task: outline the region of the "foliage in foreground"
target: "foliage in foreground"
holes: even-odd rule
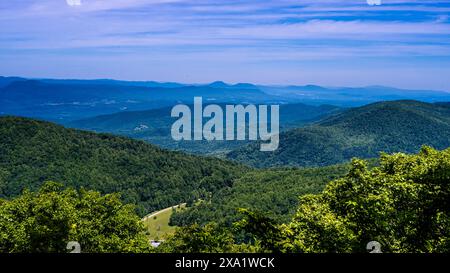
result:
[[[450,149],[441,152],[425,146],[417,155],[394,154],[381,156],[379,167],[369,169],[365,161],[354,159],[347,175],[328,184],[320,194],[310,194],[300,197],[297,212],[289,222],[281,224],[264,213],[241,209],[242,219],[230,228],[214,223],[182,227],[156,250],[160,252],[190,253],[245,252],[280,252],[284,253],[315,252],[366,252],[366,244],[371,241],[380,241],[383,252],[450,252]],[[16,199],[0,201],[0,252],[64,252],[68,241],[79,241],[84,252],[150,252],[148,241],[143,233],[143,227],[131,206],[122,204],[117,195],[103,195],[89,191],[62,190],[59,184],[48,183],[36,193],[26,192]]]
[[[212,222],[202,226],[196,224],[189,226],[180,228],[165,242],[157,249],[158,252],[173,253],[250,253],[259,252],[263,249],[256,245],[241,243],[236,243],[234,230],[227,227],[221,226],[216,223]]]
[[[237,223],[234,227],[252,235],[253,250],[273,252],[366,252],[367,242],[374,241],[381,243],[383,252],[419,252],[450,252],[450,149],[440,152],[425,146],[417,155],[396,154],[392,155],[381,155],[380,166],[369,170],[365,161],[354,159],[349,174],[328,184],[321,194],[301,196],[297,212],[289,223],[280,225],[263,214],[243,209],[244,219]],[[209,251],[211,246],[216,246],[213,252],[228,252],[235,241],[229,238],[220,244],[213,240],[214,244],[208,246],[210,240],[199,242],[195,238],[203,236],[208,228],[191,227],[175,234],[175,237],[168,241],[166,248],[178,251],[196,252],[200,250],[192,246],[201,245],[201,250]],[[229,231],[229,235],[237,233]]]
[[[150,252],[149,244],[143,231],[143,226],[132,205],[124,205],[117,194],[102,195],[98,192],[82,190],[78,192],[72,189],[62,189],[62,185],[52,182],[48,182],[41,187],[38,192],[25,191],[21,196],[11,200],[0,200],[0,252],[25,253],[35,252],[54,253],[69,252],[66,248],[68,241],[80,242],[82,253],[123,252]]]

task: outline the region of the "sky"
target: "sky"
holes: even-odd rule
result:
[[[127,80],[148,80],[190,83],[205,83],[219,80],[232,83],[243,82],[283,85],[302,84],[314,84],[326,86],[357,86],[380,85],[414,89],[429,89],[450,91],[450,1],[414,0],[382,0],[381,5],[369,5],[365,0],[14,0],[0,0],[0,75],[40,78],[69,78],[86,79],[105,78]]]

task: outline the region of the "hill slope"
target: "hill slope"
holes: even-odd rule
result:
[[[238,165],[216,159],[195,157],[181,153],[165,151],[144,142],[109,135],[92,133],[69,129],[49,123],[28,119],[3,116],[0,120],[0,198],[16,196],[25,188],[36,189],[45,181],[51,180],[64,183],[77,188],[82,187],[97,190],[103,193],[122,192],[124,201],[137,204],[141,215],[193,199],[202,198],[223,187],[231,184],[234,178],[241,175],[245,169]]]
[[[207,154],[211,155],[225,153],[244,145],[249,142],[241,141],[174,141],[171,136],[171,127],[176,118],[171,118],[171,107],[144,111],[129,111],[106,115],[97,116],[92,118],[84,119],[66,123],[67,126],[80,129],[101,132],[105,132],[128,136],[134,138],[144,140],[164,148],[175,150],[180,150],[198,154]],[[298,103],[300,104],[286,104],[280,106],[280,125],[282,130],[290,128],[299,127],[329,115],[342,111],[342,108],[329,105],[313,106]],[[224,110],[226,104],[219,104]]]
[[[280,135],[280,146],[278,150],[272,153],[265,153],[259,152],[259,145],[253,144],[236,150],[228,154],[228,158],[247,163],[260,167],[288,165],[293,166],[323,166],[343,162],[355,157],[366,158],[377,157],[380,152],[406,152],[410,153],[417,152],[423,144],[439,149],[450,147],[450,107],[446,104],[432,104],[414,101],[394,101],[392,102],[380,102],[361,107],[348,110],[342,113],[325,119],[312,126],[288,131]]]
[[[273,218],[281,222],[288,221],[294,214],[298,206],[299,197],[308,194],[316,194],[323,190],[326,184],[330,181],[341,177],[345,175],[349,168],[349,164],[340,164],[338,165],[315,168],[293,168],[258,170],[251,171],[236,180],[231,187],[226,187],[220,190],[210,198],[209,202],[204,202],[190,207],[186,210],[179,211],[172,216],[171,223],[178,226],[184,226],[196,223],[206,224],[211,221],[214,221],[230,225],[239,219],[237,209],[244,208],[261,211]]]

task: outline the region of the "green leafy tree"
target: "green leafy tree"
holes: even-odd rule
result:
[[[349,174],[328,184],[321,194],[301,196],[297,212],[289,224],[277,225],[263,217],[256,217],[248,212],[245,221],[244,230],[251,233],[259,240],[262,247],[268,251],[295,252],[366,252],[367,243],[374,241],[381,243],[383,252],[406,252],[411,253],[450,252],[450,149],[439,151],[424,146],[418,155],[397,154],[391,155],[382,154],[380,167],[369,169],[365,161],[354,159]]]
[[[159,252],[178,253],[216,253],[257,252],[258,247],[245,244],[236,244],[234,235],[231,229],[219,225],[216,223],[212,222],[204,226],[196,224],[189,226],[180,228],[171,236],[157,249]]]
[[[98,192],[82,190],[78,192],[73,189],[64,189],[60,183],[47,182],[36,192],[25,191],[22,195],[14,199],[0,201],[0,252],[26,253],[37,252],[67,252],[66,248],[68,241],[75,241],[80,243],[82,252],[91,252],[95,253],[108,252],[150,252],[150,246],[144,234],[143,226],[132,205],[123,205],[118,194],[102,195]]]
[[[298,210],[291,223],[281,226],[283,240],[277,244],[282,252],[304,252],[309,253],[332,252],[348,252],[352,251],[352,247],[355,243],[355,236],[352,230],[348,228],[345,218],[340,217],[333,213],[329,206],[321,198],[321,196],[308,195],[301,198],[301,203]]]
[[[238,209],[238,211],[244,218],[238,222],[234,225],[237,230],[242,230],[251,235],[253,242],[263,250],[273,252],[277,252],[280,247],[279,245],[281,241],[282,237],[282,232],[280,228],[275,220],[267,216],[263,213],[258,211],[251,211],[247,209]]]

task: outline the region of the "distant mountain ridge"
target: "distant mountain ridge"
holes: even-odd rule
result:
[[[187,84],[171,82],[139,81],[124,81],[107,79],[89,80],[65,79],[29,79],[17,77],[0,77],[0,115],[11,115],[37,118],[57,122],[64,122],[127,111],[140,111],[172,106],[179,103],[193,103],[193,96],[202,96],[208,102],[244,104],[252,103],[265,104],[289,104],[302,103],[312,105],[334,105],[342,107],[355,107],[379,101],[408,99],[429,102],[441,102],[450,101],[450,92],[423,90],[405,90],[396,88],[379,86],[357,87],[324,87],[316,85],[294,86],[281,86],[259,85],[248,83],[242,83],[230,84],[220,81],[204,84]]]
[[[415,100],[432,103],[450,101],[450,92],[445,91],[425,90],[411,90],[382,86],[350,87],[325,87],[314,85],[307,85],[303,86],[289,86],[285,87],[281,86],[258,86],[265,93],[282,97],[286,99],[296,100],[304,103],[317,105],[318,104],[329,104],[348,107],[356,107],[380,101],[409,100]]]
[[[80,119],[105,114],[110,114],[126,110],[143,110],[154,109],[174,105],[178,103],[193,103],[194,96],[201,96],[206,100],[220,102],[237,102],[258,103],[280,100],[279,98],[266,94],[255,88],[231,87],[215,87],[199,85],[184,85],[172,83],[137,82],[127,82],[107,80],[90,80],[86,81],[76,80],[31,80],[16,78],[1,78],[0,83],[0,103],[1,107],[0,114],[6,114],[36,118],[54,121],[63,121]]]
[[[255,143],[238,149],[229,153],[228,158],[259,167],[288,166],[321,166],[330,165],[347,161],[353,157],[368,158],[377,157],[380,152],[402,152],[413,153],[418,151],[422,145],[428,145],[438,149],[450,148],[450,104],[433,104],[414,101],[394,101],[390,102],[380,102],[348,110],[326,118],[313,125],[302,128],[290,130],[280,134],[280,148],[272,153],[260,153]]]

